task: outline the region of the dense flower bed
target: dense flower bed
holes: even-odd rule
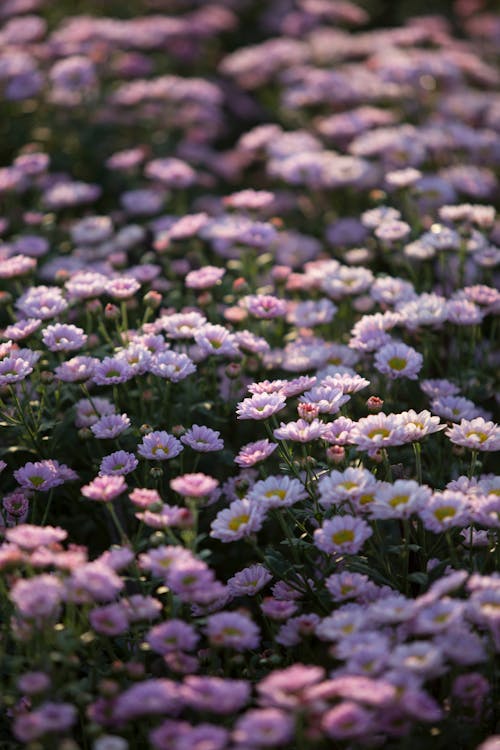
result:
[[[333,0],[257,0],[88,2],[83,16],[68,2],[5,0],[0,4],[0,92],[2,100],[0,191],[1,673],[0,747],[71,750],[253,750],[257,748],[498,748],[500,652],[500,500],[498,403],[499,223],[496,217],[500,155],[500,16],[485,12],[482,2],[456,2],[454,18],[423,16],[391,28],[376,28],[361,5]]]

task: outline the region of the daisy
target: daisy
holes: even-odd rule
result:
[[[259,393],[245,399],[239,403],[236,410],[238,419],[246,419],[261,420],[266,419],[286,407],[286,403],[285,396],[281,393]]]
[[[264,480],[261,480],[256,483],[247,495],[247,500],[265,509],[281,507],[285,506],[288,507],[305,498],[307,494],[301,482],[297,479],[286,476],[271,476]]]
[[[329,554],[357,554],[361,549],[365,541],[371,536],[373,532],[368,523],[363,520],[350,515],[343,515],[324,522],[322,527],[318,529],[314,532],[314,544],[323,551]]]
[[[226,542],[229,542],[244,538],[260,530],[264,519],[265,513],[264,508],[253,503],[246,499],[233,501],[226,509],[219,512],[211,525],[210,537]]]
[[[165,460],[175,458],[183,449],[181,442],[165,431],[154,431],[144,436],[142,443],[138,447],[138,453],[143,457],[152,460]]]
[[[500,449],[500,427],[495,423],[484,420],[481,416],[471,420],[462,419],[459,425],[454,425],[445,432],[446,435],[452,443],[474,450],[485,451],[496,451]]]
[[[423,358],[421,354],[411,347],[399,342],[392,342],[383,346],[376,352],[374,364],[377,370],[393,379],[397,379],[401,377],[406,377],[415,381],[423,365]]]

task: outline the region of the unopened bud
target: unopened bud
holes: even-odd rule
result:
[[[44,370],[40,372],[40,381],[44,384],[49,384],[53,382],[54,380],[54,375],[51,371]]]
[[[202,293],[197,297],[197,303],[202,307],[208,306],[213,301],[213,297],[211,293],[208,291],[206,291]]]
[[[319,408],[317,404],[304,402],[300,402],[297,407],[299,417],[309,423],[310,423],[319,416]]]
[[[172,427],[171,430],[172,435],[177,438],[181,437],[186,431],[186,428],[181,424],[177,424]]]
[[[367,399],[366,404],[367,407],[370,412],[376,413],[380,412],[383,406],[384,402],[382,399],[377,396],[372,396]]]
[[[98,299],[91,299],[86,302],[85,307],[85,311],[93,315],[100,314],[103,308],[101,301]]]
[[[141,435],[143,435],[143,436],[152,432],[152,426],[146,423],[144,423],[140,426],[139,430]]]
[[[160,466],[156,467],[152,467],[150,470],[150,476],[154,479],[160,479],[163,475],[163,468]]]
[[[144,295],[143,300],[145,306],[151,309],[155,310],[159,308],[162,302],[162,296],[158,291],[150,290]]]
[[[109,320],[117,320],[120,316],[120,311],[118,307],[112,303],[108,303],[105,307],[104,312],[105,318]]]
[[[93,434],[89,427],[83,427],[78,430],[78,437],[82,440],[88,440],[92,438]]]
[[[245,291],[248,289],[248,285],[246,280],[242,277],[237,277],[233,282],[232,287],[233,291],[238,292]]]
[[[339,464],[343,462],[345,458],[345,450],[343,446],[339,445],[332,445],[327,448],[326,453],[326,457],[328,461],[334,464]]]
[[[225,369],[225,373],[228,378],[232,379],[236,379],[241,373],[241,365],[237,362],[230,362]]]

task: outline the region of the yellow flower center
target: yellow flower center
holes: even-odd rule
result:
[[[392,370],[401,371],[407,366],[407,360],[403,358],[399,357],[393,357],[387,361]]]
[[[444,520],[444,519],[452,517],[456,515],[456,508],[453,506],[442,506],[437,508],[434,512],[434,516],[440,521]]]
[[[407,495],[396,495],[389,501],[389,505],[394,508],[397,507],[402,504],[406,504],[409,500],[409,496]]]
[[[350,542],[354,541],[354,531],[350,529],[343,529],[334,533],[331,538],[333,543],[337,545],[341,545]]]
[[[228,528],[232,531],[237,531],[241,526],[249,521],[249,514],[243,514],[233,517],[228,524]]]

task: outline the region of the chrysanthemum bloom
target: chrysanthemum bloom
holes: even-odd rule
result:
[[[257,463],[264,460],[274,452],[278,446],[277,443],[271,443],[267,438],[261,440],[246,444],[240,450],[238,454],[234,459],[235,463],[242,467],[247,467],[252,466]]]
[[[253,709],[240,716],[235,725],[234,734],[234,740],[244,746],[272,747],[286,743],[292,739],[294,732],[295,724],[294,717],[277,708],[264,708],[260,709]]]
[[[369,470],[361,468],[350,467],[343,472],[337,471],[333,471],[323,476],[318,483],[318,487],[320,494],[319,502],[325,508],[357,499],[369,489],[375,488],[376,484],[376,480],[373,474]]]
[[[325,581],[326,588],[335,602],[340,602],[363,597],[365,593],[369,593],[373,585],[368,576],[360,573],[352,573],[348,571],[331,574]]]
[[[173,681],[165,678],[151,678],[138,683],[134,684],[119,695],[116,700],[113,713],[114,718],[119,721],[128,722],[142,716],[155,715],[176,714],[182,704],[179,685]]]
[[[248,595],[253,596],[267,585],[272,578],[272,576],[264,565],[258,563],[245,568],[235,573],[232,577],[228,579],[227,584],[230,591],[233,596],[237,596]]]
[[[96,364],[93,377],[93,381],[98,385],[111,385],[123,383],[132,378],[134,373],[131,367],[125,360],[114,357],[105,357],[102,361]]]
[[[246,499],[233,501],[228,508],[220,511],[212,523],[210,535],[213,538],[218,539],[224,542],[229,542],[244,538],[260,530],[264,519],[265,512],[264,508],[260,507]]]
[[[238,355],[239,351],[234,338],[234,334],[230,333],[226,328],[220,325],[214,325],[207,323],[195,331],[194,338],[196,343],[200,348],[204,355],[230,356],[229,357]]]
[[[113,603],[104,606],[93,608],[89,613],[89,620],[91,627],[97,632],[109,636],[115,636],[126,632],[129,628],[129,623],[126,608],[120,603]]]
[[[416,481],[410,480],[397,480],[394,484],[384,483],[379,483],[375,491],[375,498],[374,502],[370,504],[370,514],[372,518],[380,519],[395,518],[408,518],[419,509],[424,507],[431,497],[431,491],[428,487],[419,485]]]
[[[330,520],[325,521],[322,527],[314,532],[314,542],[317,547],[323,551],[330,554],[357,554],[360,550],[366,540],[374,533],[368,523],[363,520],[350,515],[337,516]]]
[[[441,533],[455,526],[466,526],[470,521],[470,515],[467,506],[466,497],[463,493],[450,490],[445,490],[442,492],[435,492],[431,499],[418,512],[425,528],[436,533]]]
[[[413,410],[397,413],[397,417],[404,429],[405,442],[414,442],[423,438],[427,435],[445,429],[447,426],[440,423],[439,417],[430,415],[432,414],[426,410],[417,413]]]
[[[245,398],[243,401],[238,403],[237,410],[237,419],[243,419],[263,420],[285,408],[286,404],[286,397],[281,393],[258,393],[249,398]]]
[[[353,701],[345,701],[340,703],[326,713],[322,719],[322,727],[327,736],[335,740],[339,740],[350,739],[363,736],[372,732],[374,724],[374,718],[372,713]]]
[[[144,436],[142,443],[138,447],[137,452],[143,457],[152,460],[168,460],[178,456],[183,449],[182,444],[176,438],[164,431],[154,431]]]
[[[113,476],[107,475],[102,475],[97,477],[88,484],[81,488],[81,494],[90,499],[102,502],[110,502],[124,492],[127,488],[125,480],[122,475]]]
[[[280,423],[280,427],[275,429],[272,433],[277,440],[289,440],[297,442],[304,443],[323,438],[328,431],[328,425],[320,420],[316,419],[310,422],[304,419],[300,419],[294,422],[284,423]]]
[[[307,391],[300,397],[299,402],[313,404],[317,406],[320,413],[336,414],[341,407],[350,399],[350,395],[345,395],[342,388],[323,382]]]
[[[68,467],[53,460],[43,460],[38,462],[29,462],[19,469],[14,472],[14,476],[22,488],[45,492],[64,483],[67,479],[76,478],[76,474],[67,468]]]
[[[257,505],[265,509],[271,508],[288,507],[305,498],[308,495],[302,483],[297,479],[286,476],[271,476],[266,479],[258,481],[252,488],[247,495],[247,499],[252,503]]]
[[[148,365],[149,371],[159,377],[175,383],[179,382],[187,377],[196,371],[196,367],[192,360],[185,354],[172,351],[173,350],[165,350],[157,353],[152,357]]]
[[[98,421],[101,417],[113,414],[115,414],[115,405],[109,399],[94,396],[91,400],[87,399],[81,399],[76,404],[76,415],[75,424],[77,428],[85,427],[89,427]]]
[[[422,391],[430,398],[436,398],[446,396],[453,396],[459,394],[459,387],[447,379],[423,379],[419,384]]]
[[[382,448],[401,445],[405,443],[404,427],[398,418],[398,414],[386,414],[382,412],[362,418],[357,422],[355,422],[350,433],[350,441],[358,446],[359,450],[366,450],[370,451]]]
[[[287,710],[298,708],[304,705],[304,694],[307,689],[324,679],[324,669],[319,666],[296,663],[291,666],[281,670],[277,670],[264,677],[257,686],[257,691],[259,695],[259,703],[264,706],[278,707]]]
[[[18,320],[14,323],[6,327],[3,331],[3,338],[18,342],[28,337],[40,327],[42,323],[41,319],[31,318]]]
[[[442,651],[430,641],[425,641],[421,640],[405,644],[397,645],[392,652],[390,658],[390,664],[398,671],[402,671],[416,675],[421,678],[428,679],[439,675],[444,671],[443,656]]]
[[[12,587],[9,595],[19,615],[25,619],[39,621],[51,620],[57,617],[64,594],[64,585],[55,575],[43,574],[27,579],[19,579]]]
[[[82,329],[74,325],[57,323],[47,326],[42,332],[42,340],[49,350],[55,352],[59,351],[66,352],[79,349],[84,346],[88,338]]]
[[[199,637],[192,625],[187,623],[182,620],[173,618],[154,627],[150,630],[146,637],[146,641],[155,652],[162,654],[177,650],[188,651],[194,650],[199,640]]]
[[[125,414],[117,415],[112,414],[102,417],[89,427],[96,438],[103,439],[113,439],[129,428],[131,423],[129,417]]]
[[[49,545],[60,542],[67,538],[67,532],[63,529],[59,527],[45,526],[39,526],[31,524],[22,524],[5,531],[5,536],[8,541],[24,549],[33,550],[40,546]]]
[[[260,319],[270,319],[282,317],[286,314],[287,306],[287,302],[272,295],[260,294],[249,295],[241,299],[239,304],[245,308],[254,317]]]
[[[56,378],[64,382],[84,382],[90,380],[94,374],[95,366],[99,361],[97,358],[85,356],[75,356],[55,368],[54,373]]]
[[[411,379],[417,379],[418,374],[423,364],[423,358],[421,354],[411,347],[399,342],[385,344],[376,352],[374,364],[377,370],[393,379],[404,377]]]
[[[200,290],[208,289],[216,285],[221,280],[225,273],[226,269],[208,265],[188,273],[185,278],[185,286],[188,288]]]
[[[133,472],[138,465],[138,461],[134,454],[121,450],[120,450],[103,457],[101,461],[99,472],[100,475],[124,475]]]
[[[221,646],[226,648],[230,648],[240,651],[257,648],[260,642],[260,633],[258,627],[250,618],[243,614],[236,612],[221,612],[213,615],[209,616],[207,620],[206,633],[210,643],[214,646]]]
[[[211,494],[215,490],[218,485],[218,481],[212,477],[202,473],[191,473],[176,477],[170,481],[170,487],[179,494],[185,497],[192,497],[201,498]]]
[[[445,432],[446,435],[452,443],[474,450],[481,451],[496,451],[500,449],[500,427],[495,423],[486,420],[480,417],[470,420],[462,419],[459,425],[454,425]]]
[[[251,688],[249,682],[243,680],[225,679],[219,677],[190,675],[184,681],[182,692],[184,704],[196,711],[210,711],[222,715],[234,714],[246,704],[250,698]]]
[[[115,599],[124,586],[122,578],[107,564],[97,559],[78,566],[73,570],[66,582],[68,600],[78,603],[101,602],[108,602]]]
[[[105,289],[106,293],[116,300],[124,300],[132,298],[140,288],[140,283],[135,279],[130,276],[120,276],[106,282]]]
[[[8,385],[19,382],[25,379],[29,374],[33,372],[33,368],[29,362],[18,356],[8,356],[0,361],[0,386]]]
[[[223,440],[220,437],[220,432],[207,427],[203,425],[194,424],[182,435],[180,439],[183,444],[188,446],[194,450],[202,453],[223,450],[224,446]]]
[[[275,638],[276,642],[283,646],[288,647],[297,645],[306,637],[313,635],[321,617],[314,613],[306,613],[290,618],[286,623],[281,626]]]
[[[469,399],[454,395],[438,396],[432,399],[431,404],[431,411],[443,418],[454,422],[458,422],[462,420],[472,420],[478,416],[478,407]]]

